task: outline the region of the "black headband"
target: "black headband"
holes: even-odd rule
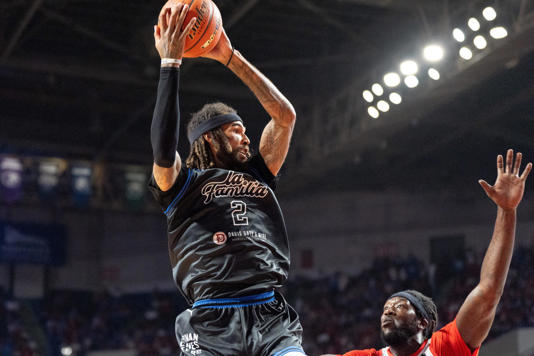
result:
[[[388,300],[393,298],[396,297],[401,297],[406,299],[409,300],[414,307],[428,322],[432,321],[429,316],[421,300],[412,294],[406,291],[402,291],[394,294],[389,297]]]
[[[192,129],[188,135],[188,139],[191,144],[199,138],[200,136],[209,131],[224,124],[237,121],[242,122],[244,121],[235,113],[231,113],[227,114],[219,115],[213,117],[208,120],[201,123],[196,127]]]

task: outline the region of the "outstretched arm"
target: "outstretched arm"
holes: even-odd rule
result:
[[[249,62],[244,57],[239,51],[233,50],[229,40],[224,30],[219,41],[214,49],[204,56],[214,59],[224,64],[249,87],[271,118],[263,131],[260,142],[259,150],[267,166],[274,175],[278,173],[284,162],[287,155],[292,134],[296,119],[296,114],[292,105],[289,101],[276,87],[271,81]]]
[[[522,198],[527,177],[532,168],[532,163],[528,163],[523,173],[519,176],[522,157],[521,153],[517,153],[514,165],[513,150],[508,150],[506,157],[506,166],[503,168],[503,158],[500,154],[497,158],[497,178],[495,183],[492,187],[485,180],[480,180],[479,183],[490,198],[498,207],[496,220],[493,234],[482,264],[479,283],[469,295],[460,309],[456,318],[458,329],[462,337],[468,346],[473,349],[479,347],[488,334],[494,319],[497,306],[502,295],[513,251],[516,221],[516,209]]]
[[[162,60],[156,105],[154,111],[151,127],[151,141],[154,159],[153,170],[153,175],[157,185],[163,191],[167,191],[173,186],[181,167],[181,160],[177,152],[179,132],[179,104],[178,100],[179,78],[179,63],[182,58],[186,35],[194,23],[194,17],[184,30],[180,31],[187,12],[187,5],[180,4],[169,8],[165,6],[161,11],[159,17],[159,25],[154,26],[154,33],[155,45]]]

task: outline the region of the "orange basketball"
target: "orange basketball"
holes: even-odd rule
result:
[[[186,39],[184,51],[184,57],[198,57],[208,52],[217,44],[222,32],[222,20],[220,12],[216,5],[210,0],[168,0],[164,7],[167,8],[182,3],[188,5],[189,9],[182,27],[184,29],[192,18],[196,17],[197,19]]]

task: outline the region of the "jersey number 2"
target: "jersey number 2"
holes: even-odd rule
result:
[[[233,224],[236,226],[248,225],[248,217],[244,216],[246,215],[246,205],[247,204],[242,201],[235,200],[231,202]]]

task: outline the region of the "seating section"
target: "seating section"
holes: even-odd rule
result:
[[[468,293],[477,284],[481,262],[481,255],[469,250],[447,265],[427,265],[414,256],[376,258],[370,267],[354,275],[346,273],[328,273],[311,276],[294,276],[281,291],[298,311],[304,328],[304,347],[308,354],[336,353],[355,348],[366,348],[381,345],[379,330],[379,320],[384,301],[394,292],[405,289],[415,289],[433,297],[440,313],[440,325],[452,320]],[[99,292],[58,290],[50,293],[46,298],[31,301],[31,307],[47,340],[46,350],[41,350],[23,317],[22,306],[28,302],[9,298],[4,290],[0,294],[0,320],[7,320],[0,324],[0,355],[35,355],[39,354],[60,355],[62,347],[70,347],[73,355],[83,355],[90,351],[122,349],[134,349],[138,355],[176,355],[178,348],[174,334],[174,322],[176,315],[188,306],[177,291],[164,292],[158,291],[143,294],[121,295],[110,292]],[[534,247],[518,247],[515,252],[506,288],[489,339],[518,327],[534,326],[534,275],[531,270],[534,263]]]

